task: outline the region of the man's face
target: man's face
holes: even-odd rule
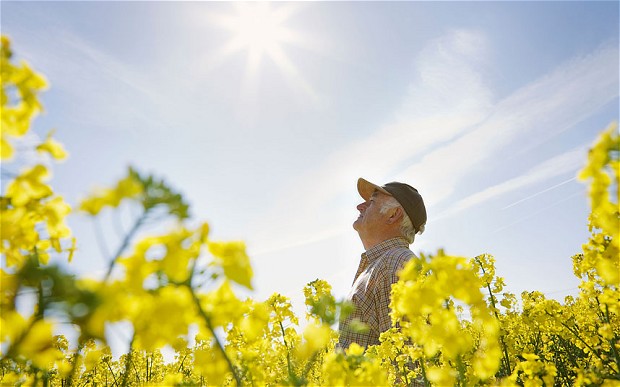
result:
[[[358,205],[357,208],[360,212],[360,214],[353,224],[353,227],[362,238],[367,235],[371,235],[376,231],[385,226],[386,220],[389,216],[388,214],[383,214],[379,211],[383,205],[384,201],[388,196],[382,193],[375,191],[371,197],[366,201]]]

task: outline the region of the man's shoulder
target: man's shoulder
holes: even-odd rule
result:
[[[398,277],[397,276],[400,271],[404,268],[408,261],[409,261],[416,256],[411,250],[406,247],[396,247],[384,252],[383,256],[379,259],[374,271],[373,270],[373,275],[379,283],[391,284],[397,281]],[[389,288],[385,288],[389,291]]]
[[[393,268],[401,268],[407,262],[416,256],[408,247],[400,246],[398,247],[394,247],[384,252],[381,260],[382,266]]]

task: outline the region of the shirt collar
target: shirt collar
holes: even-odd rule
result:
[[[362,258],[366,258],[370,262],[371,262],[382,256],[386,252],[395,248],[409,248],[409,243],[405,238],[401,237],[396,237],[384,241],[372,247],[362,254]]]

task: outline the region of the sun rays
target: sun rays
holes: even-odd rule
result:
[[[288,27],[287,23],[292,16],[299,11],[300,5],[290,3],[273,5],[269,3],[257,2],[241,2],[233,4],[232,12],[211,17],[212,21],[218,26],[230,32],[232,36],[218,52],[215,59],[215,64],[220,65],[234,55],[246,53],[247,58],[241,88],[241,94],[244,99],[256,97],[260,76],[261,66],[275,65],[293,88],[301,91],[312,99],[317,99],[316,94],[313,89],[301,75],[297,67],[284,50],[286,45],[304,46],[304,40],[300,33]]]

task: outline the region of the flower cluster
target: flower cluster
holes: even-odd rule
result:
[[[324,385],[483,386],[620,385],[620,292],[618,186],[620,140],[616,124],[605,130],[593,148],[580,177],[589,182],[592,213],[590,217],[591,238],[573,258],[574,273],[582,280],[579,295],[557,302],[536,291],[522,293],[520,298],[504,291],[504,279],[496,275],[493,256],[485,254],[472,258],[449,256],[442,251],[412,259],[400,273],[400,281],[393,286],[391,304],[393,328],[381,334],[380,344],[365,349],[355,344],[344,350],[336,349],[338,321],[351,312],[351,305],[335,300],[328,283],[317,279],[303,288],[308,312],[302,321],[293,312],[289,298],[276,293],[263,302],[238,295],[252,291],[253,271],[243,242],[211,240],[207,223],[190,224],[189,209],[182,196],[164,181],[131,169],[117,184],[95,191],[78,206],[82,213],[95,218],[105,211],[121,211],[121,203],[134,208],[136,217],[109,261],[108,271],[99,279],[77,277],[49,259],[52,254],[71,260],[76,244],[64,220],[72,210],[47,182],[51,171],[43,165],[26,166],[21,173],[12,175],[0,200],[3,269],[0,273],[1,338],[0,381],[1,385],[86,386]],[[7,161],[16,153],[11,142],[29,131],[32,118],[41,108],[37,95],[46,83],[27,64],[13,65],[8,39],[2,38],[2,159]],[[115,360],[106,341],[115,330],[126,333],[127,352]],[[50,134],[35,150],[61,160],[67,154]],[[145,236],[145,225],[175,224],[169,231]],[[174,351],[174,360],[165,362],[163,352]],[[70,330],[71,342],[56,332]]]

